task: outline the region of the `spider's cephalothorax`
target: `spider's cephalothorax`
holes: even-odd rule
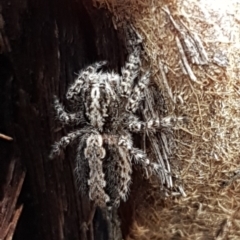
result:
[[[159,177],[163,185],[170,187],[172,186],[170,171],[170,167],[166,158],[170,153],[160,147],[167,144],[166,137],[164,133],[164,129],[171,125],[172,118],[163,118],[161,111],[158,106],[162,106],[159,98],[154,95],[149,84],[149,79],[150,75],[149,71],[139,77],[141,63],[140,58],[140,47],[136,46],[134,50],[129,56],[125,65],[121,71],[121,75],[114,72],[103,72],[101,69],[107,62],[98,62],[83,69],[79,74],[76,80],[69,88],[66,95],[67,100],[71,101],[75,106],[79,105],[77,113],[67,113],[56,97],[54,105],[58,118],[62,123],[80,125],[79,129],[61,138],[61,141],[55,143],[51,153],[51,157],[59,154],[62,149],[75,140],[79,141],[76,160],[76,173],[79,185],[81,190],[88,193],[90,199],[100,206],[105,206],[107,203],[118,204],[121,199],[126,200],[129,190],[129,185],[131,181],[132,167],[134,163],[140,164],[147,172],[154,173]],[[138,147],[134,147],[133,133],[135,137],[139,135],[138,142]],[[147,142],[147,147],[142,143]]]

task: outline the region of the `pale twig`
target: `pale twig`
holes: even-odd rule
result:
[[[180,40],[176,35],[176,43],[180,53],[182,62],[183,65],[191,80],[195,82],[197,81],[197,79],[192,70],[190,66],[189,65],[188,61],[183,48]]]
[[[173,102],[174,104],[175,102],[173,96],[172,91],[168,83],[166,75],[163,68],[163,64],[161,60],[159,62],[159,68],[162,76],[162,80],[166,88],[170,98]]]
[[[13,138],[4,134],[1,134],[0,132],[0,138],[10,141],[14,140],[13,139]]]

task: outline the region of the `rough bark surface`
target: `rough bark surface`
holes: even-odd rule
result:
[[[49,160],[48,155],[53,142],[66,134],[66,129],[61,127],[54,119],[54,114],[52,105],[54,93],[63,101],[67,86],[73,81],[77,72],[84,66],[98,60],[108,60],[110,69],[117,69],[121,64],[120,60],[123,56],[117,34],[112,25],[111,18],[108,13],[93,7],[90,1],[58,0],[25,0],[19,1],[13,0],[0,2],[1,7],[0,32],[0,101],[0,132],[9,135],[13,138],[13,142],[7,142],[0,138],[1,163],[0,174],[1,187],[7,183],[7,170],[10,164],[10,158],[18,159],[18,163],[26,172],[26,178],[18,202],[18,206],[24,205],[14,238],[15,240],[26,239],[43,239],[47,240],[66,239],[99,239],[119,239],[119,224],[115,212],[110,214],[97,209],[92,225],[85,231],[82,227],[83,222],[87,221],[91,208],[89,201],[77,192],[73,175],[74,163],[74,147],[69,149],[65,155],[55,160]],[[0,198],[4,198],[2,191]]]

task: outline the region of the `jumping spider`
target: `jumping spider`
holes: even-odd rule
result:
[[[150,87],[150,72],[148,71],[138,79],[141,65],[140,54],[141,50],[140,46],[136,46],[134,50],[129,56],[125,65],[121,70],[121,75],[111,71],[111,73],[102,71],[105,61],[95,63],[82,70],[75,81],[69,88],[66,94],[66,99],[72,103],[77,110],[76,113],[69,113],[65,111],[63,106],[55,96],[54,107],[57,113],[57,117],[63,124],[70,125],[68,124],[80,125],[81,128],[63,137],[57,142],[54,145],[50,156],[60,155],[60,151],[75,140],[78,140],[78,145],[76,161],[76,173],[81,192],[88,193],[90,199],[98,206],[106,206],[106,204],[119,204],[121,198],[125,201],[128,194],[131,181],[132,168],[133,162],[141,165],[146,171],[159,177],[162,183],[169,187],[173,186],[170,174],[170,168],[167,157],[169,153],[160,146],[166,147],[166,135],[163,134],[165,129],[172,125],[173,118],[165,117],[161,116],[159,108],[161,108],[161,100],[158,96],[154,98]],[[147,148],[151,150],[148,156],[143,146],[144,138],[150,138]],[[135,141],[139,143],[139,147],[134,147]]]

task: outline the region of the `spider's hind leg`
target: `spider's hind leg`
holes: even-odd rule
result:
[[[65,149],[67,146],[73,142],[79,137],[87,133],[90,130],[85,129],[81,129],[70,133],[68,135],[61,138],[60,141],[56,142],[54,144],[49,157],[52,159],[53,158],[61,153],[61,150]]]
[[[150,164],[150,162],[145,153],[141,150],[133,147],[132,141],[130,135],[124,135],[126,136],[122,136],[119,138],[118,145],[124,147],[130,154],[130,156],[134,158],[137,163],[141,163],[141,164],[146,166]]]
[[[159,164],[155,163],[151,163],[145,152],[140,149],[136,148],[133,147],[132,142],[130,135],[120,136],[118,143],[119,146],[123,146],[129,153],[131,158],[135,159],[135,163],[140,164],[145,170],[148,176],[148,172],[152,173],[156,173],[154,174],[157,175],[160,173],[158,171],[160,167]]]

